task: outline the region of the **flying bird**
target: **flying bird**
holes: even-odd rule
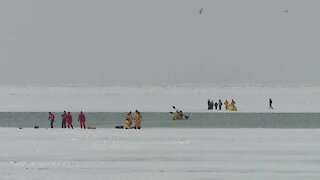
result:
[[[201,8],[199,12],[199,14],[202,14],[203,8]]]

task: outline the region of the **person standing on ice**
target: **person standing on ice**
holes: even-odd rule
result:
[[[137,109],[135,115],[133,118],[135,123],[135,127],[133,128],[137,129],[141,129],[142,116],[141,115],[139,111]]]
[[[272,104],[273,102],[271,98],[269,100],[269,109],[273,109]]]
[[[67,114],[65,110],[64,113],[60,116],[62,116],[62,128],[66,128],[67,116]]]
[[[218,103],[216,102],[214,103],[215,109],[216,111],[218,108]]]
[[[225,110],[228,110],[229,104],[228,100],[225,100],[224,104],[225,106]]]
[[[222,108],[223,103],[222,102],[220,98],[218,103],[219,107],[219,110],[223,109]]]
[[[86,118],[83,112],[81,111],[78,117],[78,122],[80,122],[80,126],[82,130],[83,127],[85,129],[86,128],[85,125]]]
[[[70,112],[68,112],[67,119],[67,124],[69,129],[71,127],[73,130],[72,120],[73,122],[72,117],[72,116]]]
[[[53,125],[55,118],[54,114],[51,112],[49,112],[49,116],[48,119],[50,122],[51,128],[53,128]]]

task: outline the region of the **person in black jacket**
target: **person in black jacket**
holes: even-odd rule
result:
[[[271,98],[269,100],[269,109],[273,109],[272,104],[273,102]]]

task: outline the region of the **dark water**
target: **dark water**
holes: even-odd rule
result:
[[[142,113],[143,119],[142,127],[145,128],[320,128],[320,113],[189,113],[190,118],[187,120],[171,120],[172,115],[168,113],[150,112],[148,113]],[[42,128],[47,128],[51,126],[48,120],[48,113],[42,112],[0,112],[0,127],[33,127],[38,124]],[[125,113],[111,112],[92,112],[86,113],[87,119],[87,125],[99,128],[113,128],[117,125],[123,125]],[[61,113],[55,113],[56,119],[53,127],[61,127]],[[77,120],[78,113],[72,113],[73,117],[74,127],[79,127]]]

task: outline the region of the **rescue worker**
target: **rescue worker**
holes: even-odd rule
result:
[[[232,98],[231,104],[235,104],[235,102]]]
[[[53,125],[55,118],[54,114],[51,112],[49,112],[49,116],[48,119],[50,122],[51,128],[53,128]]]
[[[85,125],[86,118],[83,112],[81,111],[78,117],[78,122],[80,122],[80,126],[82,130],[83,127],[85,129],[86,128]]]
[[[62,128],[66,128],[67,114],[65,110],[64,113],[62,115]]]
[[[181,120],[184,116],[184,115],[182,111],[180,110],[178,113]]]
[[[229,111],[237,111],[237,109],[235,105],[235,101],[232,99],[231,103],[228,108]]]
[[[72,116],[70,112],[68,112],[67,117],[67,124],[69,129],[71,126],[72,130],[73,128],[72,122],[73,124]]]
[[[131,129],[132,122],[132,118],[131,111],[126,115],[125,120],[125,129]]]
[[[229,104],[228,100],[227,99],[224,103],[226,111],[227,109],[228,111]]]
[[[135,118],[133,118],[135,123],[135,127],[133,128],[137,129],[141,129],[141,128],[142,117],[139,111],[137,109],[134,117]]]
[[[175,120],[180,119],[179,111],[177,109],[175,113],[174,112],[173,120]]]

